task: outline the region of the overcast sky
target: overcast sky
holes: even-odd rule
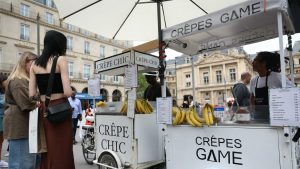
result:
[[[244,46],[244,50],[249,54],[256,54],[257,52],[264,51],[274,51],[279,50],[279,42],[278,38],[274,38],[276,39],[273,39],[265,41]],[[166,52],[167,56],[167,60],[172,59],[173,59],[176,57],[181,55],[182,54],[173,50],[167,49]],[[300,41],[300,33],[293,35],[292,37],[293,45],[295,41]],[[287,36],[284,36],[284,48],[288,47],[287,46]],[[134,41],[134,46],[144,43],[142,42],[136,41],[135,43]],[[158,52],[154,53],[152,54],[158,55]]]

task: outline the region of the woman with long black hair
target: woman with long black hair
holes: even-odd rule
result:
[[[61,123],[50,123],[44,115],[45,113],[45,96],[52,65],[54,59],[57,58],[57,64],[55,70],[54,82],[49,105],[52,103],[58,103],[65,102],[72,93],[72,91],[68,74],[68,69],[67,62],[65,57],[67,40],[63,34],[59,32],[51,30],[46,33],[44,40],[44,48],[41,55],[34,63],[30,70],[29,96],[32,97],[36,94],[38,89],[40,93],[41,104],[40,113],[41,125],[40,129],[45,131],[45,139],[40,138],[40,152],[44,152],[41,156],[41,169],[75,169],[73,156],[72,131],[72,125],[71,116]]]

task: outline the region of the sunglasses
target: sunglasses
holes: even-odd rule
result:
[[[32,59],[27,58],[26,61],[27,63],[31,61],[34,61],[38,58],[30,58]]]

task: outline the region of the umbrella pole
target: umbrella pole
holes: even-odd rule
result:
[[[164,51],[162,46],[163,46],[161,26],[161,15],[160,6],[161,0],[158,0],[156,1],[157,5],[157,11],[158,29],[158,33],[159,47],[158,45],[159,51],[159,74],[160,82],[162,90],[162,97],[166,97],[166,83],[164,82],[165,64],[165,56]]]

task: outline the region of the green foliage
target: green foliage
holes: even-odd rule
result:
[[[143,74],[142,73],[138,73],[138,83],[137,94],[137,98],[143,98],[144,92],[148,85],[148,84]]]

